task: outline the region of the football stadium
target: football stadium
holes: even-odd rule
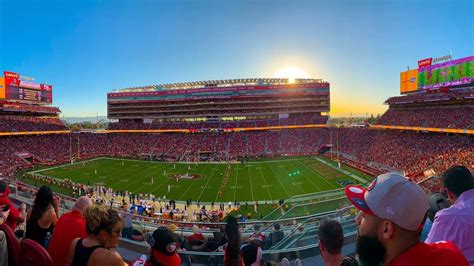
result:
[[[399,92],[377,103],[387,108],[380,116],[358,122],[336,123],[332,115],[335,95],[334,82],[324,77],[238,78],[162,83],[130,77],[137,86],[110,87],[102,96],[107,115],[105,126],[92,129],[68,123],[61,115],[64,108],[54,99],[63,93],[53,78],[32,78],[7,65],[0,80],[0,265],[286,265],[350,265],[474,265],[472,229],[474,174],[474,55],[455,58],[452,54],[405,63],[417,67],[391,73],[399,83]],[[403,247],[397,255],[387,260],[391,240]],[[365,100],[354,90],[351,100],[363,105]],[[438,230],[450,223],[452,235]],[[425,256],[416,258],[415,245]],[[384,252],[369,250],[381,246]]]

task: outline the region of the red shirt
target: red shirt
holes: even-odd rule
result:
[[[202,234],[200,233],[194,233],[194,234],[188,237],[188,241],[192,242],[191,241],[199,240],[204,241],[204,238]]]
[[[9,215],[5,223],[11,227],[12,231],[15,231],[17,224],[17,220],[20,215],[20,213],[11,202],[8,197],[8,193],[1,193],[2,196],[0,196],[0,205],[8,205],[10,206],[10,210]]]
[[[465,257],[453,243],[441,241],[433,244],[428,244],[421,242],[410,248],[389,263],[389,266],[423,265],[435,266],[450,265],[462,266],[464,265],[468,266],[468,263]]]
[[[55,227],[48,246],[48,251],[52,259],[56,266],[62,266],[67,264],[67,258],[70,247],[73,239],[78,238],[86,238],[86,222],[84,218],[79,211],[73,209],[73,211],[63,214],[59,219]]]

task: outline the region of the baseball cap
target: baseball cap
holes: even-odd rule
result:
[[[389,173],[380,175],[374,179],[367,190],[360,186],[346,186],[345,192],[350,202],[358,209],[370,215],[374,215],[382,219],[390,220],[399,226],[408,230],[415,231],[419,230],[423,222],[426,213],[429,208],[428,199],[422,188],[398,173]]]
[[[164,227],[160,227],[153,232],[152,237],[148,241],[148,242],[152,248],[153,255],[158,262],[164,265],[180,265],[181,259],[176,252],[177,250],[178,244],[175,238],[171,232],[167,228],[163,226]]]

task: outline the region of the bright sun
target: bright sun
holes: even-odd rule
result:
[[[298,67],[292,66],[288,66],[279,70],[275,73],[275,77],[278,78],[288,78],[290,83],[294,83],[295,79],[304,78],[309,78],[308,74],[302,69]]]

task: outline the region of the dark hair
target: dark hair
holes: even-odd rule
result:
[[[101,230],[105,230],[110,233],[111,233],[114,226],[117,222],[122,221],[117,211],[109,208],[104,205],[91,205],[85,209],[84,214],[86,221],[86,230],[87,234],[98,236]]]
[[[324,246],[325,250],[326,248],[330,254],[335,255],[340,254],[343,245],[344,239],[342,227],[338,221],[328,219],[321,222],[318,231],[318,238]]]
[[[35,221],[39,220],[46,211],[52,206],[53,206],[53,193],[50,187],[44,185],[40,187],[40,188],[37,192],[36,196],[33,203],[33,207],[31,213],[30,220]]]
[[[237,219],[233,216],[229,216],[227,219],[227,223],[225,227],[225,233],[228,243],[226,249],[226,257],[227,261],[226,265],[239,265],[240,261],[240,233],[238,227]]]
[[[468,169],[464,166],[456,165],[451,167],[444,172],[441,177],[443,184],[447,189],[447,190],[451,192],[458,197],[464,192],[474,188],[474,180],[472,175]]]
[[[8,186],[7,187],[7,183],[3,180],[0,180],[0,193],[4,192]]]

